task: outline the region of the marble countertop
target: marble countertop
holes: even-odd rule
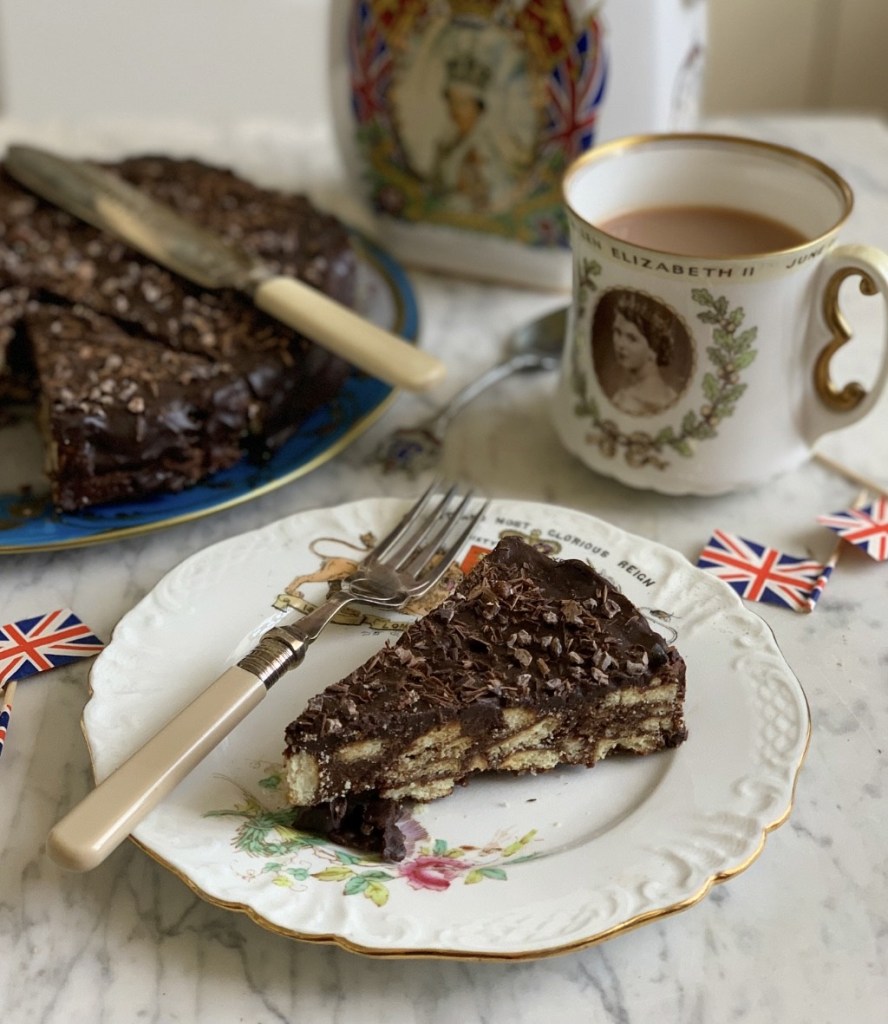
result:
[[[538,961],[499,963],[378,959],[277,936],[237,913],[211,905],[131,843],[124,844],[100,867],[85,875],[67,874],[46,858],[42,847],[50,826],[90,790],[93,776],[79,720],[88,695],[88,665],[80,664],[32,678],[19,686],[6,750],[0,760],[0,979],[4,1020],[18,1024],[69,1020],[186,1022],[307,1020],[348,1022],[484,1020],[493,1024],[542,1021],[749,1021],[755,1024],[882,1020],[888,1003],[888,747],[888,569],[853,551],[846,554],[813,615],[757,605],[808,696],[813,732],[790,819],[770,835],[759,859],[693,906],[581,951]],[[302,479],[243,506],[161,532],[98,547],[0,558],[0,621],[7,622],[59,606],[71,606],[103,637],[175,564],[206,546],[297,511],[382,494],[414,496],[420,484],[403,476],[382,476],[372,454],[394,426],[412,423],[498,357],[510,329],[562,301],[558,296],[415,273],[424,345],[447,360],[451,378],[435,396],[400,395],[384,417],[344,452]],[[816,515],[850,505],[858,487],[817,461],[754,491],[717,498],[669,498],[632,490],[588,472],[560,447],[548,417],[551,376],[515,377],[476,401],[454,422],[441,470],[496,496],[549,502],[582,510],[668,545],[693,560],[715,526],[825,560],[833,538],[813,522]],[[888,126],[871,118],[790,117],[718,123],[717,127],[799,146],[833,164],[853,184],[858,200],[842,239],[888,247]],[[888,485],[888,394],[865,421],[823,441],[823,452],[884,487]],[[336,185],[321,147],[292,165],[320,201],[336,202]],[[856,314],[872,336],[848,357],[853,371],[875,366],[883,315],[873,305]],[[197,139],[208,157],[240,140]],[[268,126],[252,136],[259,154],[270,136]]]

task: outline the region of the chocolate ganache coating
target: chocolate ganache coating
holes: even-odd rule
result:
[[[298,749],[317,753],[322,761],[325,749],[357,740],[367,734],[397,735],[407,741],[440,723],[459,718],[463,732],[472,735],[497,734],[505,709],[531,707],[540,710],[582,708],[615,688],[637,687],[660,676],[679,681],[684,694],[684,664],[680,654],[657,634],[631,602],[590,566],[579,560],[555,561],[517,537],[507,537],[471,571],[451,598],[407,628],[396,643],[386,646],[348,677],[310,700],[304,713],[286,729],[287,755]],[[670,737],[667,745],[675,745],[685,738],[683,728]]]

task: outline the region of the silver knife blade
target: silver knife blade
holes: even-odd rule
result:
[[[271,273],[260,261],[221,240],[218,236],[188,221],[169,207],[154,200],[116,175],[89,162],[64,158],[44,150],[24,145],[11,145],[4,164],[10,175],[29,189],[82,220],[117,236],[152,259],[207,288],[227,287],[248,290]]]
[[[443,362],[295,278],[278,275],[263,262],[146,195],[116,175],[92,163],[66,158],[36,147],[18,144],[9,146],[5,162],[7,172],[27,188],[80,219],[114,235],[153,260],[205,288],[233,288],[248,294],[259,308],[373,376],[394,386],[422,392],[438,384],[447,371]]]

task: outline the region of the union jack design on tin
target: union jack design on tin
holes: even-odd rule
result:
[[[801,612],[811,612],[824,589],[833,567],[810,559],[797,557],[717,529],[699,556],[697,565],[715,575],[727,583],[745,600],[775,604]]]
[[[70,609],[58,609],[45,614],[0,626],[0,685],[58,667],[98,653],[105,645]]]
[[[876,561],[888,561],[888,498],[882,496],[869,504],[839,512],[818,516],[817,521],[837,534],[843,540],[859,548]]]
[[[548,101],[545,108],[543,135],[543,144],[563,152],[570,161],[592,145],[597,124],[598,108],[604,95],[607,76],[600,26],[596,20],[568,46],[563,60],[553,70],[547,81]]]
[[[371,3],[359,2],[355,6],[348,37],[349,59],[353,81],[352,98],[352,108],[358,123],[362,125],[387,112],[384,99],[391,84],[393,65],[392,52],[388,44],[380,21],[373,11]]]

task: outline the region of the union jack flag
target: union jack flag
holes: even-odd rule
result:
[[[774,604],[802,612],[812,611],[832,571],[832,566],[782,553],[777,550],[717,529],[699,556],[697,565],[724,580],[744,599]]]
[[[58,609],[49,613],[0,626],[0,685],[61,666],[99,652],[105,646],[76,615],[68,609]]]
[[[363,125],[385,111],[385,98],[391,82],[393,63],[391,50],[371,4],[365,1],[356,3],[351,17],[348,36],[349,64],[351,78],[353,111],[358,123]]]
[[[561,151],[569,162],[593,144],[598,107],[605,91],[607,74],[606,59],[598,21],[578,35],[562,61],[554,68],[547,81],[547,98],[543,136],[545,148]]]
[[[888,498],[881,497],[867,505],[817,517],[818,522],[838,534],[840,538],[860,548],[873,559],[879,561],[888,560]]]

